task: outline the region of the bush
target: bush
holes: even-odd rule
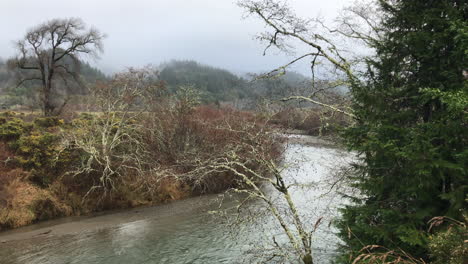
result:
[[[68,153],[64,153],[59,158],[59,136],[53,130],[57,125],[62,124],[62,121],[56,118],[36,118],[33,123],[28,123],[16,117],[8,117],[0,127],[0,139],[8,142],[8,146],[15,153],[11,155],[10,160],[14,161],[18,167],[31,172],[31,176],[30,180],[42,186],[46,186],[51,183],[58,173],[57,169],[60,167],[66,167],[67,157]]]
[[[249,169],[260,172],[264,165],[254,162],[254,153],[250,147],[262,146],[262,154],[275,159],[280,157],[280,142],[276,141],[266,120],[249,113],[226,108],[217,109],[205,106],[184,106],[168,100],[157,105],[161,108],[135,115],[124,116],[122,112],[111,112],[100,114],[85,113],[65,124],[58,118],[36,118],[27,123],[23,120],[32,117],[0,116],[0,132],[5,131],[1,139],[9,142],[0,142],[0,160],[11,159],[7,167],[0,165],[0,228],[12,228],[55,217],[73,214],[77,215],[100,210],[131,207],[185,198],[194,194],[219,192],[242,185],[233,173],[225,171],[203,171],[213,158],[228,157],[227,153],[236,152],[236,159],[246,163]],[[104,170],[119,174],[107,174],[110,180],[107,186],[99,185]],[[118,136],[118,142],[108,146],[102,143],[103,131],[109,143]],[[105,167],[100,162],[103,158],[110,161]]]
[[[468,221],[468,215],[464,214],[464,222],[452,221],[443,229],[430,236],[429,245],[430,256],[433,264],[465,264],[468,259],[468,231],[467,227]],[[438,217],[439,221],[443,221],[443,217]]]
[[[63,120],[62,120],[57,117],[40,117],[42,118],[37,118],[34,120],[34,124],[38,127],[43,128],[48,128],[62,125],[64,123]]]
[[[26,170],[31,171],[31,180],[36,183],[42,186],[46,186],[50,184],[56,176],[57,161],[58,155],[58,136],[48,132],[33,131],[30,135],[23,135],[16,141],[10,144],[11,147],[16,150],[16,157],[15,159],[19,166]]]
[[[147,139],[148,150],[154,159],[163,166],[168,166],[177,168],[176,174],[197,193],[214,193],[238,186],[238,180],[233,174],[222,171],[201,175],[195,175],[198,170],[213,158],[222,156],[233,148],[237,148],[237,155],[247,161],[252,149],[246,148],[242,150],[239,146],[263,146],[267,155],[271,155],[272,159],[277,159],[280,155],[280,142],[274,140],[270,133],[272,128],[267,124],[266,120],[257,117],[251,113],[225,108],[217,109],[205,106],[201,106],[194,109],[183,118],[179,118],[177,114],[169,111],[159,114],[155,114],[145,124],[147,134],[142,137]],[[251,169],[261,171],[261,166],[252,162],[249,165]],[[253,140],[246,135],[259,135]]]
[[[19,138],[16,142],[10,144],[11,147],[16,150],[16,154],[19,155],[17,159],[19,163],[23,168],[28,170],[35,169],[39,169],[53,164],[56,156],[57,156],[57,148],[58,136],[54,134],[47,132],[43,132],[35,131],[28,135],[24,135]]]
[[[340,129],[350,125],[351,120],[343,114],[321,108],[290,108],[277,112],[272,118],[271,123],[281,126],[288,129],[294,129],[301,130],[310,135],[319,136],[332,136],[337,135]]]
[[[30,126],[25,124],[25,122],[20,119],[16,118],[13,118],[9,119],[4,117],[0,117],[0,140],[6,141],[10,141],[18,139],[25,131],[29,129]]]

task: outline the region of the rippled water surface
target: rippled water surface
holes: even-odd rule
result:
[[[141,208],[92,217],[69,218],[39,224],[0,234],[0,264],[96,263],[122,264],[137,263],[245,263],[248,249],[269,235],[263,232],[269,228],[260,228],[246,224],[235,233],[229,232],[224,223],[226,219],[212,216],[209,212],[236,205],[236,199],[224,199],[220,209],[220,195],[197,197],[164,205],[148,208]],[[286,179],[292,183],[311,183],[309,188],[299,187],[293,189],[293,198],[302,212],[307,212],[306,221],[312,226],[318,218],[325,216],[324,221],[329,221],[334,215],[336,206],[340,204],[341,199],[328,190],[329,185],[322,183],[332,169],[349,162],[349,154],[333,149],[295,144],[290,144],[284,156],[289,167],[283,172]],[[330,256],[334,254],[337,241],[332,229],[325,223],[315,239],[314,252],[319,263],[329,263]],[[274,227],[272,218],[260,223],[264,227]],[[250,206],[261,206],[261,203],[254,203]],[[281,231],[270,230],[272,235]],[[227,215],[228,220],[236,216]]]

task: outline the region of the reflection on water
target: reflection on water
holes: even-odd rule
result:
[[[223,224],[219,218],[211,216],[208,212],[219,209],[218,196],[204,196],[151,208],[139,209],[91,218],[51,227],[56,230],[65,229],[69,231],[58,235],[39,235],[31,239],[12,241],[0,245],[0,263],[6,264],[93,263],[105,264],[134,263],[245,263],[246,252],[251,246],[270,234],[263,232],[267,230],[272,234],[277,234],[279,230],[271,230],[271,225],[262,221],[263,228],[245,226],[233,235]],[[293,198],[298,204],[300,210],[308,214],[303,216],[311,226],[319,217],[326,216],[326,222],[332,218],[340,201],[336,195],[329,193],[325,185],[318,183],[332,168],[349,161],[349,156],[342,157],[338,150],[299,145],[289,145],[285,156],[288,166],[283,173],[290,183],[312,183],[308,188],[298,187],[293,190]],[[315,252],[320,263],[328,263],[329,256],[333,254],[337,239],[331,234],[333,230],[324,225],[316,237]],[[236,199],[224,199],[223,208],[235,205]],[[73,225],[91,225],[94,228],[74,229]],[[35,228],[28,226],[28,231]]]

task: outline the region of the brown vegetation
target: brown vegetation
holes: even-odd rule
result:
[[[144,139],[141,143],[144,148],[142,157],[142,174],[127,168],[135,165],[127,161],[120,177],[104,192],[94,186],[99,186],[100,167],[93,165],[94,171],[75,173],[90,156],[70,141],[65,144],[64,137],[68,132],[77,133],[75,124],[95,119],[93,124],[103,119],[103,114],[83,114],[67,122],[59,118],[42,118],[12,113],[3,114],[1,128],[0,154],[0,230],[22,226],[38,221],[64,216],[87,214],[91,212],[109,209],[134,207],[181,199],[197,194],[220,192],[229,188],[238,187],[240,183],[234,174],[225,171],[197,174],[200,167],[210,158],[220,156],[235,147],[238,154],[248,159],[249,151],[236,147],[251,144],[264,144],[272,158],[280,157],[280,148],[267,122],[251,113],[243,112],[232,109],[216,109],[206,106],[192,107],[187,111],[181,111],[180,104],[167,101],[161,103],[158,111],[148,111],[127,121],[132,124],[139,124],[138,138]],[[257,142],[249,142],[244,133],[260,135]],[[130,150],[121,144],[115,154],[120,155]],[[256,170],[261,169],[259,164],[249,164],[250,168]]]
[[[329,136],[336,135],[339,131],[341,129],[350,125],[352,121],[347,115],[321,107],[316,107],[314,108],[287,108],[274,114],[271,119],[271,123],[288,129],[301,130],[310,135],[317,136]]]

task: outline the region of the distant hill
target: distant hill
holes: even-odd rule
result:
[[[191,60],[179,61],[175,60],[160,65],[160,79],[166,83],[169,91],[173,93],[181,86],[190,85],[201,91],[203,103],[230,102],[242,102],[251,105],[260,100],[267,99],[277,99],[294,94],[300,94],[307,86],[309,82],[309,78],[297,73],[289,72],[279,78],[271,79],[263,79],[255,80],[253,73],[247,77],[241,77],[227,70],[206,65]],[[4,95],[2,101],[9,100],[11,104],[21,104],[21,97],[31,97],[32,91],[33,83],[26,84],[21,87],[16,87],[16,81],[12,73],[7,70],[4,60],[0,59],[0,95]],[[108,78],[103,72],[86,62],[82,62],[80,71],[83,83],[88,84],[94,83],[98,80],[105,80]],[[73,94],[83,94],[83,90],[75,90]]]
[[[96,68],[92,66],[87,62],[81,62],[80,67],[80,74],[84,83],[93,83],[99,80],[104,80],[108,78],[103,72]],[[12,73],[7,69],[6,62],[4,59],[0,58],[0,93],[6,90],[6,88],[10,88],[15,85],[16,81]]]
[[[160,78],[167,83],[169,90],[174,91],[181,85],[191,85],[203,92],[205,103],[220,101],[227,101],[244,100],[255,101],[259,99],[272,99],[286,96],[299,89],[305,85],[308,81],[306,77],[298,73],[290,72],[276,79],[272,79],[254,80],[240,77],[232,73],[227,70],[201,64],[194,61],[171,61],[160,66]]]
[[[283,98],[287,96],[296,95],[300,95],[304,94],[304,90],[308,89],[308,87],[310,80],[306,77],[298,73],[292,72],[287,72],[282,76],[275,78],[262,79],[264,78],[256,79],[252,76],[252,81],[250,81],[250,85],[255,97],[259,99],[268,99],[273,100]]]
[[[172,61],[161,65],[160,77],[168,86],[169,90],[174,91],[180,86],[185,85],[191,85],[202,92],[203,96],[205,102],[226,101],[230,101],[238,99],[242,99],[250,96],[251,94],[248,88],[248,84],[246,80],[226,70],[205,65],[192,61]]]
[[[106,75],[99,69],[90,65],[87,61],[81,64],[80,74],[87,84],[88,83],[95,83],[96,81],[109,79],[107,75]]]

